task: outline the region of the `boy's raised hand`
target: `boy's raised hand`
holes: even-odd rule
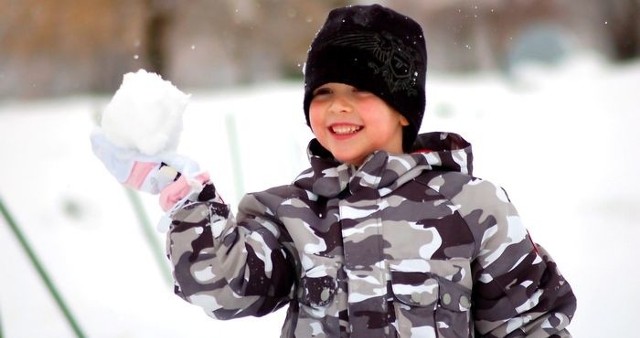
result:
[[[164,210],[168,210],[177,202],[189,193],[200,188],[204,182],[208,181],[208,174],[199,171],[199,166],[195,161],[172,152],[161,153],[154,155],[146,155],[134,149],[129,149],[117,146],[109,141],[101,128],[97,128],[90,136],[93,151],[111,174],[116,178],[119,183],[131,188],[153,194],[160,194],[160,203]]]

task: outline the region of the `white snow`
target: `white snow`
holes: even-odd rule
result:
[[[458,76],[430,73],[427,82],[428,107],[422,131],[441,130],[459,132],[474,145],[475,174],[506,188],[533,237],[553,255],[578,296],[578,311],[570,328],[575,337],[629,337],[636,334],[636,303],[640,303],[639,245],[640,191],[638,148],[640,144],[637,89],[640,82],[640,62],[614,66],[592,57],[579,57],[555,69],[530,67],[519,71],[510,80],[497,74]],[[124,191],[91,153],[89,135],[109,99],[104,97],[71,97],[62,99],[27,102],[0,102],[0,195],[22,227],[88,337],[176,337],[279,336],[284,310],[262,318],[249,318],[222,322],[208,318],[202,311],[175,296],[156,264]],[[302,115],[302,83],[283,83],[213,92],[194,92],[184,115],[184,127],[178,152],[198,160],[203,168],[207,168],[226,200],[236,206],[241,192],[259,190],[289,182],[306,166],[305,145],[311,135]],[[4,336],[14,338],[74,336],[4,221],[0,221],[0,319]],[[141,195],[150,219],[157,220],[161,214],[155,197]],[[158,232],[156,241],[163,243],[163,236]]]
[[[171,82],[164,80],[157,74],[141,69],[134,73],[124,74],[122,83],[105,109],[101,119],[101,126],[107,138],[117,145],[126,148],[138,150],[147,155],[151,155],[175,150],[178,146],[183,124],[182,120],[184,111],[189,101],[190,96],[184,93],[174,86]]]

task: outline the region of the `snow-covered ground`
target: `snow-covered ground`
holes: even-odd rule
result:
[[[428,108],[422,131],[445,130],[461,133],[475,146],[475,174],[505,187],[535,239],[551,252],[579,298],[578,311],[570,329],[577,338],[628,337],[636,334],[636,303],[640,303],[640,275],[636,259],[640,259],[640,212],[639,107],[640,63],[613,66],[592,57],[579,57],[556,68],[523,67],[509,79],[494,73],[469,76],[434,74],[428,76]],[[231,335],[277,337],[284,317],[283,310],[266,317],[220,322],[209,319],[203,312],[175,297],[157,265],[125,191],[113,180],[91,152],[88,137],[96,118],[110,98],[84,96],[32,102],[0,101],[0,194],[43,262],[86,335],[97,338],[154,337],[226,337]],[[306,165],[305,146],[311,135],[303,119],[301,84],[284,83],[212,92],[192,92],[191,103],[186,112],[180,152],[193,158],[207,168],[228,201],[235,205],[241,193],[290,182]],[[75,337],[5,222],[0,220],[0,317],[2,332],[8,338]],[[155,221],[161,214],[153,196],[141,196],[150,218]],[[163,245],[163,235],[157,232],[157,241]]]

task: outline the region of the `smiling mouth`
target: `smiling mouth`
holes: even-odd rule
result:
[[[347,135],[356,133],[362,129],[364,127],[360,126],[349,126],[342,125],[338,126],[332,126],[328,129],[330,129],[332,133],[339,135]]]

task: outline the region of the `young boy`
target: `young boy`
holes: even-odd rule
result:
[[[145,171],[143,181],[154,182],[172,222],[168,234],[168,255],[174,267],[175,292],[187,301],[202,307],[212,317],[222,319],[264,315],[289,305],[281,337],[570,337],[566,329],[576,308],[576,298],[547,253],[532,242],[503,189],[472,175],[471,145],[453,133],[418,134],[425,106],[426,47],[421,27],[412,19],[379,5],[346,7],[333,10],[311,45],[305,69],[304,115],[315,136],[308,148],[311,167],[299,175],[292,184],[245,195],[235,218],[206,175],[175,174],[181,169],[159,164],[151,172]],[[174,183],[157,186],[167,174]],[[95,145],[98,156],[104,158],[105,149]],[[141,176],[134,165],[130,176]]]

